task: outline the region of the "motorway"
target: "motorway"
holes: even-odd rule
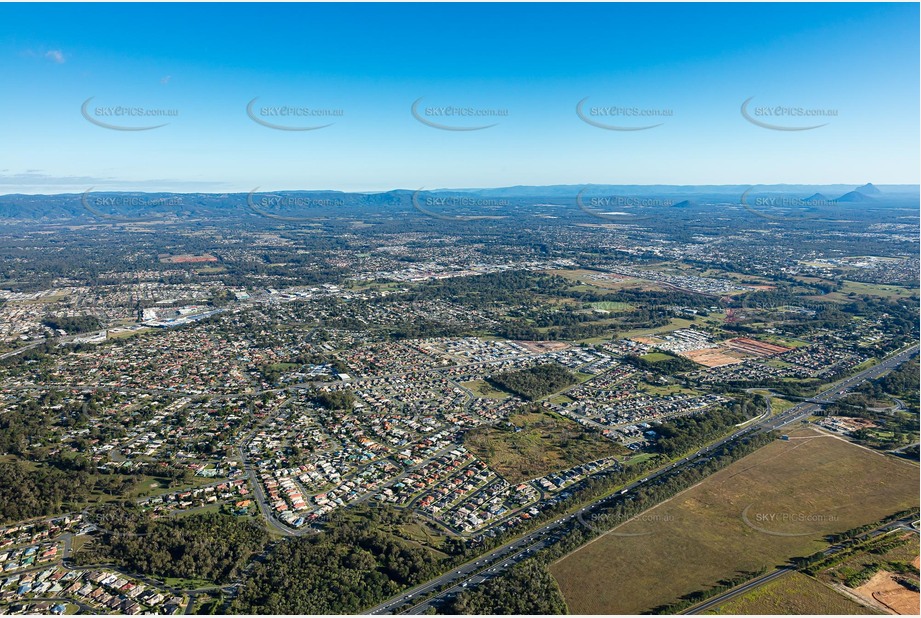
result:
[[[463,589],[479,584],[498,575],[532,553],[557,541],[556,533],[562,532],[574,517],[583,525],[590,527],[582,517],[613,497],[605,496],[585,506],[574,513],[560,517],[542,528],[499,547],[447,573],[404,592],[365,612],[369,614],[388,614],[396,612],[406,614],[422,614]],[[873,379],[892,369],[918,353],[919,345],[915,344],[875,365],[836,383],[826,390],[780,414],[740,428],[731,434],[622,488],[616,496],[628,493],[638,487],[710,453],[728,443],[753,432],[773,431],[803,420],[826,404],[844,396],[849,389],[866,380]],[[402,607],[440,588],[440,592],[403,610]]]

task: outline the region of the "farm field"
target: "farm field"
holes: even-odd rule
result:
[[[879,613],[852,600],[820,582],[802,573],[793,572],[732,599],[705,613],[712,615],[861,615]]]
[[[791,432],[789,441],[778,440],[722,470],[702,482],[566,556],[550,568],[573,614],[639,614],[676,600],[686,594],[707,588],[742,571],[755,571],[785,563],[792,557],[809,555],[827,546],[822,536],[862,525],[918,504],[919,469],[917,465],[887,457],[808,427]]]

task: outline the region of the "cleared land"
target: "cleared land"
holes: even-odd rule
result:
[[[468,389],[477,396],[485,398],[501,400],[509,397],[508,393],[506,393],[493,387],[483,380],[475,380],[473,381],[461,383],[461,386]]]
[[[862,525],[918,504],[919,467],[808,429],[790,432],[792,440],[774,442],[717,473],[696,486],[588,544],[551,566],[573,614],[638,614],[710,586],[741,571],[754,571],[785,563],[792,557],[809,555],[827,546],[822,536]]]
[[[720,615],[861,615],[878,613],[848,598],[809,576],[794,571],[729,601],[706,613]]]
[[[919,562],[917,536],[915,532],[903,532],[877,538],[862,551],[817,573],[817,579],[845,592],[861,597],[866,603],[883,611],[888,610],[901,614],[917,614],[921,597],[918,592],[919,578],[918,568]]]
[[[466,448],[485,461],[509,482],[514,484],[605,457],[628,454],[627,449],[585,429],[577,423],[551,412],[541,410],[533,412],[512,415],[509,419],[511,426],[483,427],[468,433],[465,442]]]
[[[732,364],[742,363],[741,359],[726,353],[723,348],[715,347],[683,352],[680,355],[706,367],[717,367]]]
[[[879,571],[866,583],[854,590],[863,598],[875,601],[893,612],[902,615],[917,615],[919,610],[919,592],[909,589],[900,582],[898,576],[887,571]]]

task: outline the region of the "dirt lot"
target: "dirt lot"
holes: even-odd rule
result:
[[[855,589],[856,593],[863,598],[871,601],[876,601],[896,614],[905,615],[919,615],[919,593],[908,589],[899,583],[894,574],[886,571],[879,571],[868,582]]]
[[[710,586],[741,571],[754,571],[786,563],[791,557],[808,555],[827,546],[822,536],[862,525],[918,504],[919,469],[917,465],[883,455],[810,429],[789,432],[797,440],[777,441],[762,448],[679,495],[579,549],[554,564],[551,569],[573,613],[588,614],[638,614]]]
[[[705,349],[682,352],[680,355],[706,367],[716,367],[733,364],[737,364],[743,361],[739,358],[728,353],[724,349],[715,347]]]

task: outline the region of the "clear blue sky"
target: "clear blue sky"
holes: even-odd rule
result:
[[[294,189],[380,190],[393,188],[482,187],[534,184],[918,183],[919,179],[919,8],[917,4],[677,4],[279,5],[0,5],[0,193],[64,192],[107,189],[232,191]],[[576,104],[587,97],[584,112],[597,105],[672,110],[659,127],[641,131],[610,131],[591,126],[576,116]],[[775,131],[745,121],[739,107],[751,96],[750,113],[765,105],[837,110],[824,127],[806,131]],[[262,105],[343,110],[335,119],[264,119],[287,125],[335,123],[319,131],[280,131],[261,126],[246,116],[246,104],[257,96]],[[410,115],[411,104],[422,96],[420,108],[450,106],[509,111],[507,116],[487,120],[426,117],[447,126],[499,123],[480,131],[446,131],[426,126]],[[122,127],[170,123],[152,131],[114,131],[94,125],[81,115],[81,104],[94,96],[89,108],[124,106],[179,110],[168,119],[93,117]],[[601,122],[624,126],[652,125],[646,118],[598,117]],[[808,118],[761,118],[783,127],[819,124]]]

